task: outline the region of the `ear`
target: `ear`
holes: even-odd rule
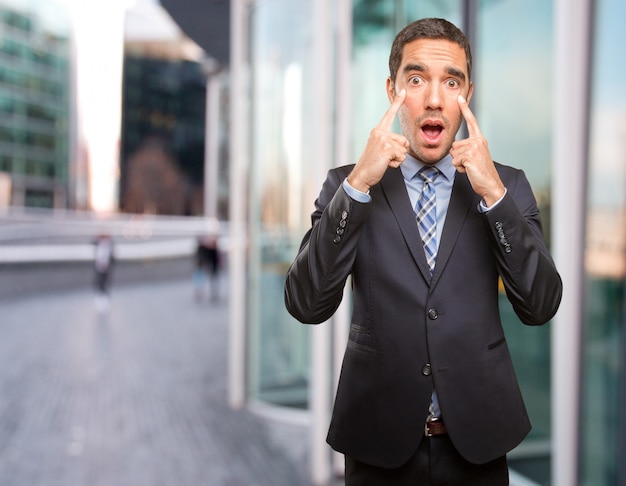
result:
[[[392,103],[395,98],[396,95],[395,84],[392,79],[388,76],[386,83],[386,89],[388,98],[390,103]]]

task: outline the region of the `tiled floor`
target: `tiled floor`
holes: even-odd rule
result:
[[[114,287],[108,313],[98,313],[91,289],[0,300],[0,484],[16,486],[58,485],[67,486],[143,486],[250,485],[293,486],[310,484],[306,453],[307,427],[272,423],[247,411],[233,411],[227,405],[227,302],[195,302],[190,279]]]

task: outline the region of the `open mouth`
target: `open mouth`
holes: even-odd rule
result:
[[[431,144],[438,143],[442,136],[444,129],[443,123],[437,120],[427,120],[422,124],[421,129],[422,133],[426,141]]]

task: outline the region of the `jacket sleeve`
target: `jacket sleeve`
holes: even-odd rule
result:
[[[345,283],[355,259],[357,243],[368,213],[368,204],[355,201],[348,196],[341,185],[347,173],[331,169],[315,204],[315,210],[312,214],[312,227],[304,237],[297,255],[287,272],[284,290],[285,304],[290,314],[301,322],[315,324],[323,322],[331,317],[341,302]]]
[[[494,208],[486,213],[486,220],[494,248],[499,272],[509,299],[516,313],[523,323],[530,325],[542,325],[551,319],[557,311],[562,297],[562,282],[554,263],[544,242],[540,214],[529,183],[522,171],[516,169],[514,177],[506,182],[507,193],[501,202]]]

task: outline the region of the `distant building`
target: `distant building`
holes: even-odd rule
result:
[[[228,194],[224,190],[227,168],[225,153],[227,137],[220,129],[226,89],[220,65],[182,32],[162,6],[139,3],[127,11],[123,73],[122,130],[120,161],[120,209],[125,212],[176,215],[202,215],[225,219]],[[218,87],[216,92],[208,86]]]
[[[120,209],[125,212],[186,215],[201,214],[203,197],[206,79],[200,63],[178,59],[162,59],[151,57],[149,52],[138,54],[127,51],[124,62],[122,131],[120,179]]]
[[[93,15],[85,19],[83,9],[72,10],[57,0],[0,0],[0,206],[107,210],[174,215],[199,215],[205,212],[207,205],[205,167],[207,163],[206,137],[207,77],[217,73],[202,49],[186,37],[159,4],[137,4],[122,14],[125,19],[123,60],[119,56],[121,92],[116,85],[117,74],[107,68],[99,77],[104,86],[94,85],[92,61],[103,62],[102,56],[117,49],[117,16],[102,16],[110,37],[104,38],[84,26],[94,21]],[[211,196],[224,219],[228,196],[217,180],[226,178],[225,149],[219,149],[211,156],[212,174]],[[105,97],[111,110],[105,115],[94,99]],[[224,97],[222,90],[214,109],[220,112]],[[114,127],[118,119],[122,129]],[[99,12],[108,13],[101,5]]]
[[[65,9],[53,2],[41,1],[35,9],[33,2],[11,2],[10,6],[0,1],[0,174],[3,174],[2,199],[5,204],[31,207],[64,208],[71,204],[73,196],[70,186],[71,175],[68,162],[70,131],[70,34],[69,15]]]

